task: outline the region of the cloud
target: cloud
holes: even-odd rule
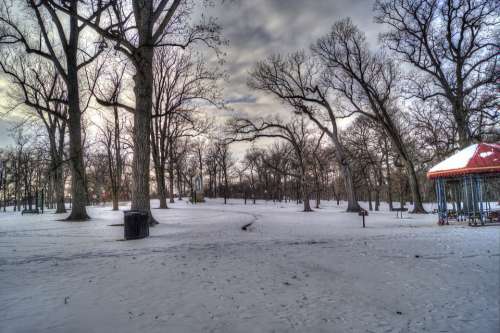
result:
[[[254,103],[257,101],[257,97],[256,97],[252,95],[242,95],[244,96],[230,97],[225,100],[226,105],[227,104],[239,104],[246,103],[244,104]]]
[[[246,84],[249,72],[257,62],[275,53],[287,53],[302,49],[307,49],[315,40],[329,31],[331,26],[335,21],[349,16],[366,34],[368,40],[373,47],[376,43],[378,33],[383,29],[373,22],[373,0],[254,0],[219,1],[211,8],[201,8],[198,14],[202,13],[206,16],[213,16],[222,25],[224,36],[230,43],[226,50],[227,54],[225,68],[229,75],[229,79],[224,84],[224,91],[226,104],[232,111],[208,111],[206,116],[218,118],[221,123],[233,116],[254,118],[270,115],[286,116],[292,112],[278,100],[261,92],[252,91]],[[4,133],[8,124],[4,120],[0,120],[0,133]],[[0,99],[5,99],[5,91],[0,91]],[[6,141],[6,137],[0,137],[0,145]],[[2,85],[0,80],[0,90]]]
[[[283,112],[283,106],[277,99],[270,99],[261,92],[250,91],[246,84],[249,72],[257,62],[275,53],[288,53],[302,49],[307,49],[318,38],[328,32],[335,21],[347,17],[351,17],[355,23],[365,32],[371,45],[376,45],[378,33],[382,30],[380,26],[374,23],[372,11],[374,0],[312,0],[308,1],[298,0],[263,0],[245,1],[241,0],[219,4],[209,10],[209,14],[217,18],[223,29],[224,37],[228,39],[230,44],[227,50],[226,69],[230,76],[224,88],[228,103],[232,103],[231,108],[244,112],[255,113],[258,108],[262,114],[263,104],[270,103],[265,108],[268,113]]]

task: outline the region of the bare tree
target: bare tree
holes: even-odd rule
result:
[[[353,212],[359,211],[360,207],[356,199],[351,168],[346,157],[345,151],[338,134],[338,118],[328,98],[329,86],[324,86],[320,76],[320,70],[315,62],[311,61],[309,56],[302,52],[297,52],[285,58],[279,55],[270,57],[267,61],[259,62],[252,72],[249,82],[250,87],[273,94],[292,107],[294,111],[305,115],[323,132],[330,138],[336,152],[335,157],[343,173],[348,203],[347,211]],[[325,125],[324,118],[328,121],[330,125]]]
[[[64,167],[65,139],[68,116],[67,97],[64,83],[52,65],[44,63],[36,63],[26,56],[18,56],[7,51],[0,53],[0,67],[13,84],[10,90],[10,94],[13,104],[10,110],[16,109],[20,104],[28,106],[27,118],[32,118],[33,114],[36,119],[42,122],[46,130],[49,146],[48,153],[50,157],[50,178],[55,190],[56,198],[56,213],[65,213],[64,194]]]
[[[66,85],[68,112],[69,151],[69,158],[72,174],[72,210],[68,220],[85,220],[89,218],[86,211],[85,173],[83,160],[81,119],[82,115],[81,92],[79,81],[79,71],[99,56],[103,49],[100,43],[93,46],[83,44],[81,37],[82,32],[86,24],[80,24],[74,15],[78,14],[78,0],[64,1],[64,11],[59,10],[61,6],[55,2],[30,0],[22,4],[7,0],[3,0],[0,9],[0,22],[1,26],[0,43],[14,52],[25,53],[34,56],[41,61],[50,61]]]
[[[211,140],[211,144],[207,148],[204,159],[207,167],[207,171],[209,179],[208,190],[210,196],[216,197],[222,194],[224,198],[224,204],[226,204],[229,196],[230,185],[230,181],[233,175],[233,171],[235,170],[235,161],[230,150],[230,141],[225,139],[221,139],[220,136]]]
[[[319,58],[326,68],[323,78],[325,85],[335,90],[345,102],[340,105],[346,114],[361,114],[378,123],[391,140],[393,146],[403,161],[409,178],[414,204],[413,213],[425,213],[422,202],[419,180],[416,173],[412,155],[407,148],[398,120],[402,113],[401,108],[397,103],[396,85],[398,81],[398,69],[395,64],[382,54],[371,54],[364,35],[348,18],[335,23],[327,36],[320,38],[313,47],[313,51]]]
[[[166,195],[165,172],[168,164],[170,192],[170,201],[173,202],[173,171],[176,160],[175,151],[177,141],[182,138],[199,136],[211,127],[211,122],[197,116],[197,112],[201,106],[208,104],[217,105],[221,99],[220,92],[217,86],[217,81],[222,77],[222,73],[207,68],[206,61],[202,58],[196,58],[188,52],[175,49],[160,48],[155,51],[154,64],[153,107],[151,141],[152,145],[152,153],[160,203],[160,208],[167,208]],[[202,166],[200,162],[200,171]]]
[[[219,140],[214,144],[217,162],[219,166],[219,170],[221,171],[224,184],[224,204],[227,204],[227,200],[229,195],[229,181],[231,169],[234,165],[234,161],[232,157],[231,153],[229,149],[229,143],[223,140]]]
[[[92,83],[93,90],[92,93],[98,103],[103,106],[112,108],[112,121],[105,115],[103,119],[103,125],[95,124],[98,128],[101,135],[101,144],[105,147],[108,164],[108,169],[112,198],[113,210],[118,210],[118,202],[122,187],[124,162],[124,157],[123,150],[125,135],[125,126],[123,118],[120,114],[120,101],[125,89],[125,78],[127,62],[123,62],[120,64],[112,63],[104,68],[104,62],[109,62],[109,59],[105,59],[101,64],[97,64],[94,73],[87,75]]]
[[[498,68],[499,51],[498,30],[499,2],[494,0],[378,0],[374,8],[377,12],[376,21],[386,25],[390,30],[381,36],[386,46],[404,61],[412,65],[417,71],[409,76],[411,95],[425,101],[431,99],[442,99],[447,101],[447,108],[452,115],[457,128],[459,146],[463,147],[475,140],[481,140],[487,133],[487,129],[494,129],[500,118],[498,110],[498,91],[495,87],[500,79]]]
[[[99,141],[105,151],[106,168],[109,179],[110,189],[112,201],[112,210],[118,210],[119,202],[122,186],[123,176],[123,172],[125,160],[124,143],[122,139],[124,128],[124,122],[121,118],[115,109],[112,121],[105,116],[101,124],[94,124],[99,130]]]
[[[86,16],[79,15],[68,7],[67,3],[54,0],[45,0],[56,8],[72,16],[93,29],[101,36],[113,44],[114,48],[126,56],[135,70],[134,83],[135,107],[124,105],[119,105],[134,114],[134,122],[133,143],[134,149],[132,174],[132,209],[148,211],[150,218],[150,225],[155,223],[150,211],[149,181],[150,177],[150,151],[151,122],[153,95],[153,60],[155,47],[174,47],[186,48],[198,41],[216,49],[221,43],[219,26],[210,19],[194,26],[189,25],[188,18],[193,8],[190,3],[179,0],[162,0],[158,1],[140,0],[119,1],[113,0],[106,1],[100,0],[89,1],[88,11],[90,14]]]
[[[346,146],[349,150],[352,159],[357,161],[355,170],[361,177],[365,185],[367,195],[364,200],[368,199],[369,206],[369,210],[373,210],[372,201],[375,201],[375,210],[378,211],[380,204],[380,197],[383,184],[382,164],[384,155],[381,144],[382,140],[381,136],[385,134],[380,128],[377,128],[377,123],[365,117],[357,117],[346,131],[344,136]]]
[[[250,150],[246,153],[243,161],[244,169],[247,173],[247,177],[252,197],[253,204],[256,204],[256,188],[257,182],[256,175],[259,163],[259,158],[260,152],[254,148]],[[245,201],[246,203],[246,196]]]
[[[302,198],[304,206],[304,211],[308,212],[312,211],[309,200],[310,192],[307,176],[309,169],[306,160],[308,154],[306,150],[309,136],[311,134],[303,117],[298,117],[288,123],[284,123],[279,119],[260,120],[256,122],[246,119],[236,119],[230,123],[231,134],[235,137],[231,140],[238,141],[253,141],[259,138],[279,138],[284,140],[290,144],[295,155],[298,166],[299,174],[289,174],[300,180]]]

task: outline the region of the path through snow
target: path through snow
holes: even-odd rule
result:
[[[362,229],[360,216],[343,212],[344,208],[329,203],[312,213],[304,213],[294,204],[259,203],[255,206],[238,202],[226,206],[215,200],[195,206],[179,201],[167,210],[152,210],[161,224],[151,229],[151,238],[123,242],[123,228],[109,225],[121,222],[123,213],[111,211],[109,207],[93,207],[89,209],[93,220],[89,222],[71,223],[55,220],[62,217],[51,214],[21,217],[12,213],[0,213],[0,332],[339,332],[498,332],[500,328],[500,227],[473,228],[459,225],[438,227],[435,215],[408,215],[399,220],[390,212],[369,212],[366,229]],[[242,231],[241,226],[252,222],[250,231]]]

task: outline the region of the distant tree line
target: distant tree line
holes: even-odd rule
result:
[[[9,83],[9,111],[24,115],[23,123],[12,131],[14,146],[2,150],[2,203],[17,209],[30,206],[42,191],[47,205],[62,214],[71,200],[70,221],[88,220],[86,205],[109,202],[116,211],[121,201],[131,201],[133,209],[149,211],[151,225],[156,222],[150,212],[150,197],[159,198],[159,208],[166,208],[177,199],[193,195],[196,177],[203,179],[205,197],[242,198],[246,204],[259,200],[292,201],[302,205],[305,212],[319,208],[323,200],[347,201],[347,211],[360,211],[359,201],[367,201],[370,209],[378,210],[381,203],[413,203],[413,213],[425,213],[423,202],[434,200],[432,186],[425,178],[426,169],[458,150],[478,141],[500,142],[498,17],[500,9],[497,0],[377,0],[375,6],[375,21],[385,26],[379,42],[367,41],[363,31],[348,18],[333,22],[331,29],[306,49],[258,60],[248,78],[248,88],[279,100],[285,112],[270,112],[266,117],[236,115],[222,125],[211,112],[225,108],[221,83],[227,76],[223,68],[225,43],[220,26],[213,19],[203,17],[194,25],[192,19],[195,8],[211,4],[203,1],[163,0],[156,1],[76,0],[54,0],[28,1],[0,0],[0,68]],[[242,156],[236,156],[231,148],[239,142],[253,143]]]

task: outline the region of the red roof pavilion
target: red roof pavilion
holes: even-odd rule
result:
[[[493,173],[500,173],[500,143],[480,143],[478,144],[474,144],[461,150],[433,167],[427,172],[427,179],[444,178],[467,175],[470,174]]]

